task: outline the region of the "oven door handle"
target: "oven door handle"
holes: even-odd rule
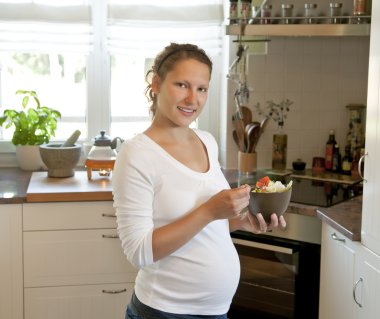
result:
[[[296,251],[291,248],[283,247],[276,245],[271,245],[257,242],[253,241],[245,240],[236,238],[232,238],[233,243],[239,245],[251,247],[266,250],[292,255],[292,254]]]

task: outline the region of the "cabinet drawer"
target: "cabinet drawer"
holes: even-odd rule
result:
[[[127,260],[122,251],[121,244],[115,229],[98,229],[92,230],[48,231],[24,232],[24,287],[56,286],[63,285],[79,285],[109,283],[133,282],[137,272]]]
[[[48,203],[28,203],[23,205],[23,231],[42,230],[52,230],[75,229],[109,228],[116,228],[116,219],[115,212],[112,201],[102,201],[98,202],[70,202]]]
[[[25,319],[39,319],[43,318],[56,319],[71,319],[78,318],[93,319],[116,318],[121,319],[125,317],[125,311],[133,292],[133,284],[129,283],[124,284],[102,285],[77,286],[59,287],[33,288],[25,288]]]

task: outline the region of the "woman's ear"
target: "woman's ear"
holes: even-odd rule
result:
[[[158,94],[160,90],[161,80],[159,76],[158,75],[154,75],[152,80],[152,84],[151,87],[152,91],[154,94]]]

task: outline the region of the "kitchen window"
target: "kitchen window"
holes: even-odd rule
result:
[[[151,120],[144,92],[145,86],[145,74],[151,65],[153,57],[166,45],[172,42],[191,42],[199,45],[210,55],[215,65],[211,87],[212,91],[218,94],[210,94],[207,108],[198,122],[199,127],[214,130],[214,135],[218,135],[219,126],[216,120],[219,113],[223,35],[223,0],[194,0],[188,1],[158,0],[110,0],[106,1],[86,0],[0,0],[0,115],[7,106],[13,107],[21,105],[20,97],[15,95],[17,89],[36,90],[42,103],[62,112],[62,118],[59,122],[56,140],[66,139],[76,128],[81,130],[81,140],[89,140],[99,134],[100,129],[105,129],[109,135],[129,138],[145,129]],[[9,141],[12,132],[0,128],[0,152],[13,152],[13,147]]]

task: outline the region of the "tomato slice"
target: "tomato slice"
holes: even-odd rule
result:
[[[268,186],[270,182],[270,178],[267,176],[264,177],[260,179],[260,180],[256,182],[256,187],[262,189],[264,187]]]

